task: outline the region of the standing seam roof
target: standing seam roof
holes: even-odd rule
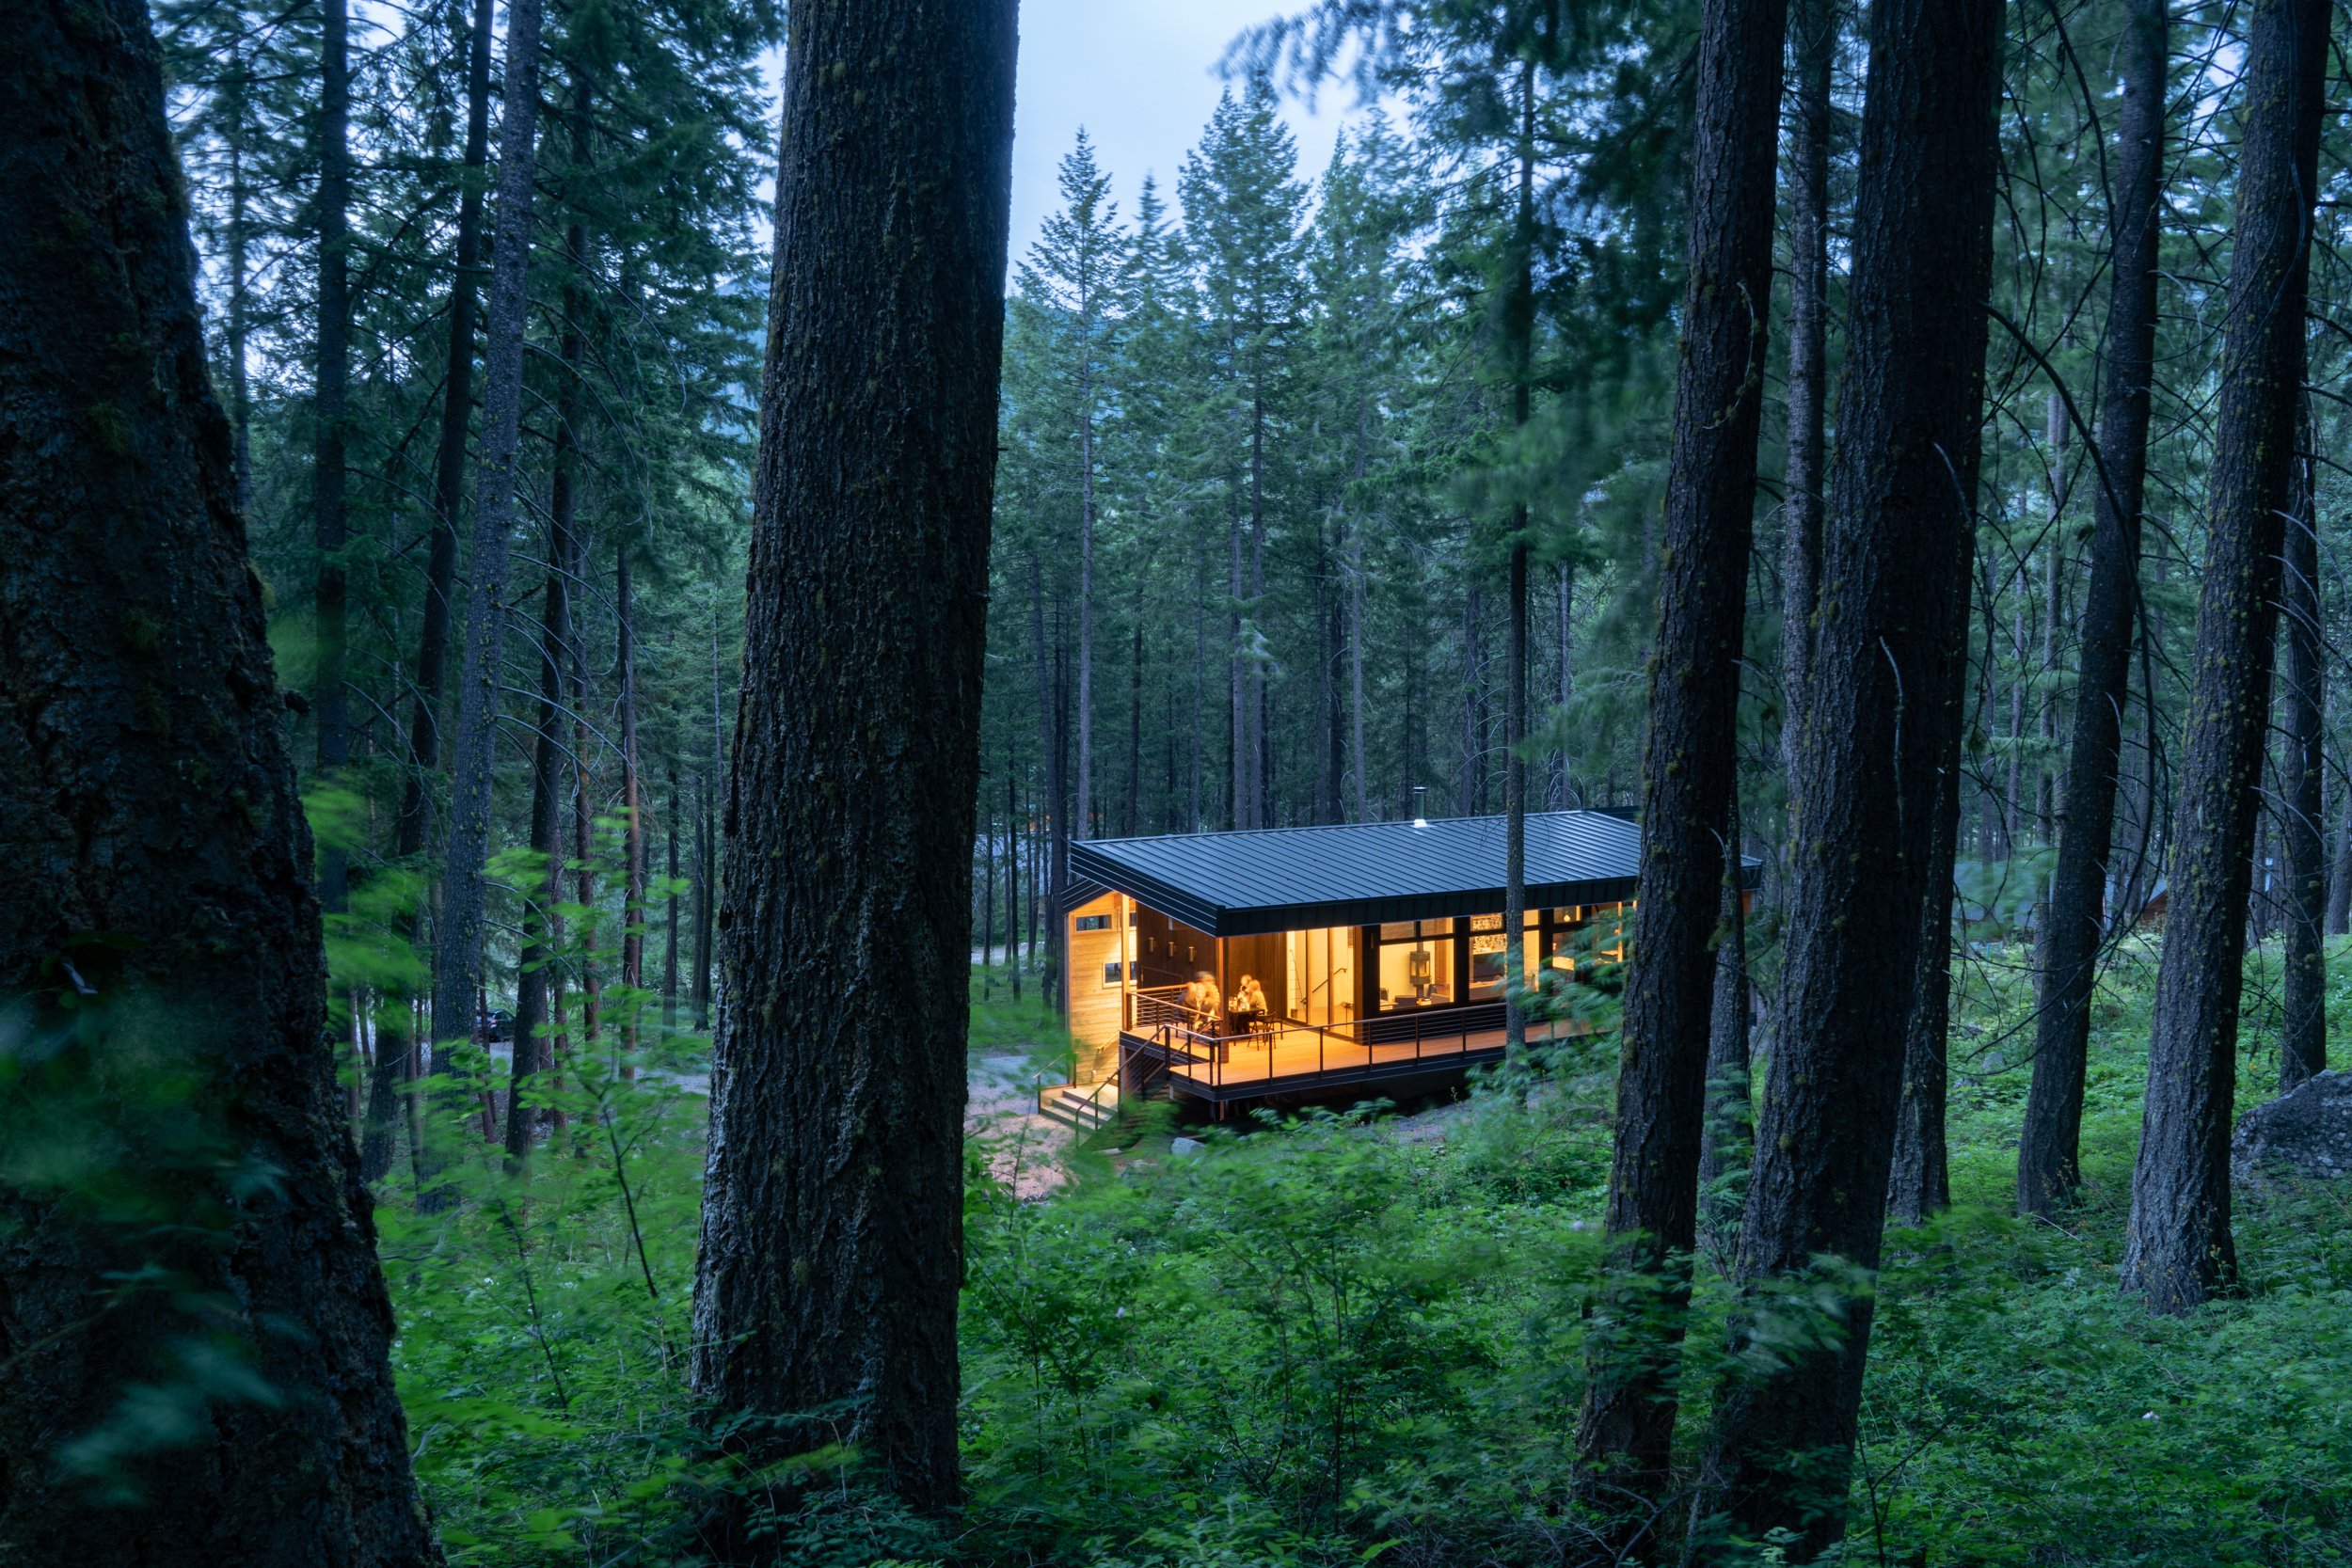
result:
[[[1490,912],[1503,907],[1505,819],[1500,816],[1278,829],[1073,843],[1073,875],[1120,891],[1212,936],[1236,936],[1288,929]],[[1609,901],[1630,896],[1640,873],[1641,833],[1635,823],[1609,812],[1564,811],[1528,814],[1525,875],[1531,907]]]

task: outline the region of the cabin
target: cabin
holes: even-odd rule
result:
[[[1427,1093],[1503,1056],[1505,974],[1505,819],[1498,815],[1075,842],[1070,847],[1071,886],[1063,904],[1068,1019],[1076,1049],[1071,1083],[1042,1092],[1040,1109],[1083,1125],[1099,1125],[1120,1096],[1175,1097],[1220,1119],[1255,1102]],[[1572,978],[1579,963],[1621,959],[1641,860],[1641,831],[1627,816],[1600,811],[1530,812],[1526,819],[1524,976],[1537,986],[1549,970]],[[1544,1040],[1588,1025],[1531,1023],[1531,1039]]]

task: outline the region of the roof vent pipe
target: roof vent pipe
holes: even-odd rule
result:
[[[1428,786],[1416,784],[1412,789],[1413,812],[1413,826],[1418,829],[1428,827],[1425,814],[1425,802]]]

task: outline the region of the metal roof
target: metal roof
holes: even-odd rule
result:
[[[1504,817],[1497,816],[1073,842],[1070,847],[1072,875],[1127,894],[1160,912],[1215,937],[1495,912],[1504,907]],[[1531,812],[1527,817],[1525,878],[1529,908],[1606,902],[1633,897],[1640,869],[1641,830],[1622,816],[1597,811]]]

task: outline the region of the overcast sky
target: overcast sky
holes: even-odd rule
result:
[[[1015,267],[1058,202],[1055,172],[1082,124],[1096,144],[1099,163],[1111,174],[1121,220],[1132,218],[1143,176],[1152,172],[1170,203],[1184,154],[1199,138],[1224,85],[1215,69],[1229,41],[1249,24],[1303,8],[1309,0],[1022,0],[1011,214],[1011,252]],[[1297,139],[1302,175],[1311,179],[1327,166],[1354,91],[1327,86],[1319,97],[1319,115],[1310,116],[1300,103],[1285,101],[1282,111]]]

